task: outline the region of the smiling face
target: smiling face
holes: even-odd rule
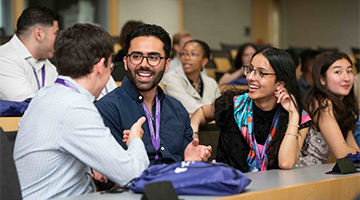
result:
[[[252,59],[251,63],[251,67],[256,71],[249,73],[246,78],[248,83],[249,89],[249,97],[255,101],[256,102],[275,102],[276,104],[276,98],[274,94],[276,90],[276,88],[280,83],[276,81],[276,75],[267,75],[262,77],[256,74],[263,72],[261,73],[268,73],[275,74],[274,70],[271,66],[269,62],[266,57],[265,57],[260,53],[256,55]]]
[[[321,77],[320,81],[322,85],[327,87],[329,91],[340,97],[342,99],[343,97],[348,95],[353,85],[354,81],[354,76],[352,71],[352,67],[349,61],[344,58],[343,58],[334,62],[328,69],[325,74],[325,77]]]
[[[170,58],[168,58],[165,63],[165,59],[161,59],[159,64],[155,66],[149,66],[147,58],[143,58],[142,62],[136,65],[131,62],[129,56],[123,57],[124,66],[127,71],[127,75],[131,83],[136,87],[138,91],[148,91],[156,87],[160,81],[164,73],[168,70],[170,62]],[[165,57],[165,53],[163,49],[163,43],[158,38],[150,36],[141,36],[135,38],[131,40],[129,49],[128,54],[136,53],[146,57],[152,55],[160,55],[161,57]]]
[[[201,45],[196,42],[190,42],[185,45],[181,53],[181,60],[182,64],[185,74],[189,75],[190,74],[200,74],[203,67],[207,63],[208,59],[204,57],[204,51]]]

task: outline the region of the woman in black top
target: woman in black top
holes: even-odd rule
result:
[[[308,128],[309,116],[302,109],[295,73],[295,66],[292,61],[290,56],[285,51],[271,47],[267,47],[256,52],[252,58],[250,66],[245,66],[245,72],[249,87],[248,91],[231,90],[226,92],[211,105],[203,106],[194,113],[191,119],[191,124],[194,132],[197,132],[200,125],[204,125],[209,121],[216,120],[216,124],[220,127],[220,131],[219,141],[216,158],[218,162],[224,162],[244,172],[265,170],[277,168],[288,169],[292,168],[297,162]]]

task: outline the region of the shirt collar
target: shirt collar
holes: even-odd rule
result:
[[[35,60],[37,59],[33,58],[31,54],[24,44],[23,44],[19,38],[16,34],[14,34],[10,41],[13,45],[18,54],[19,55],[24,59],[29,62],[31,66],[32,66],[37,70],[41,68],[45,63],[45,59]]]
[[[18,35],[14,34],[10,41],[13,45],[15,48],[15,49],[20,56],[25,59],[30,58],[30,57],[33,58],[31,54],[24,44],[21,41],[17,36]]]
[[[142,103],[143,101],[143,96],[139,93],[135,87],[130,81],[127,76],[125,76],[120,87],[126,91],[131,98],[135,101],[139,103]],[[163,100],[165,96],[164,92],[160,86],[157,86],[157,91],[161,102]]]
[[[70,77],[68,76],[59,75],[58,78],[60,78],[66,80],[70,82],[78,89],[81,94],[86,96],[86,98],[88,98],[91,102],[95,101],[95,97],[87,90],[80,85]]]

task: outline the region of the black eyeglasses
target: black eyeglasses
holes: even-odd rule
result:
[[[146,58],[147,62],[150,66],[155,67],[160,64],[161,60],[161,59],[165,59],[165,57],[161,57],[160,54],[155,53],[153,54],[149,54],[148,56],[144,56],[140,53],[136,52],[132,52],[132,53],[127,55],[127,56],[132,64],[137,65],[143,62],[143,59]]]
[[[259,78],[262,79],[265,77],[263,76],[272,75],[276,75],[276,73],[267,73],[260,71],[257,69],[255,69],[251,66],[243,66],[244,68],[244,75],[247,76],[251,74],[253,72],[255,72],[255,77],[257,78],[261,77]]]

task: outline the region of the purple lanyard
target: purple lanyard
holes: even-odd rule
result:
[[[57,78],[55,82],[56,83],[61,84],[74,90],[78,93],[80,93],[80,91],[69,81],[61,78]]]
[[[156,132],[157,133],[155,133],[151,115],[149,110],[145,103],[143,102],[141,103],[146,115],[147,121],[148,123],[151,136],[151,140],[154,148],[155,148],[156,152],[155,160],[158,160],[159,158],[157,154],[157,152],[160,146],[160,139],[159,135],[160,129],[160,107],[161,107],[160,103],[160,99],[158,94],[156,91],[155,100],[156,106],[155,110],[156,110],[155,116]]]
[[[253,138],[255,149],[256,157],[258,165],[258,166],[261,170],[263,162],[266,150],[267,143],[268,143],[271,136],[271,132],[274,126],[279,114],[278,109],[277,110],[273,119],[268,136],[264,144],[261,154],[260,154],[257,141],[256,140],[254,132],[253,133]],[[254,120],[252,124],[253,128],[252,130],[254,131]],[[253,116],[254,118],[254,115]]]
[[[45,78],[45,63],[42,67],[42,87],[40,85],[40,84],[36,71],[34,67],[33,66],[33,71],[37,82],[38,88],[39,91],[43,86],[44,88]]]

